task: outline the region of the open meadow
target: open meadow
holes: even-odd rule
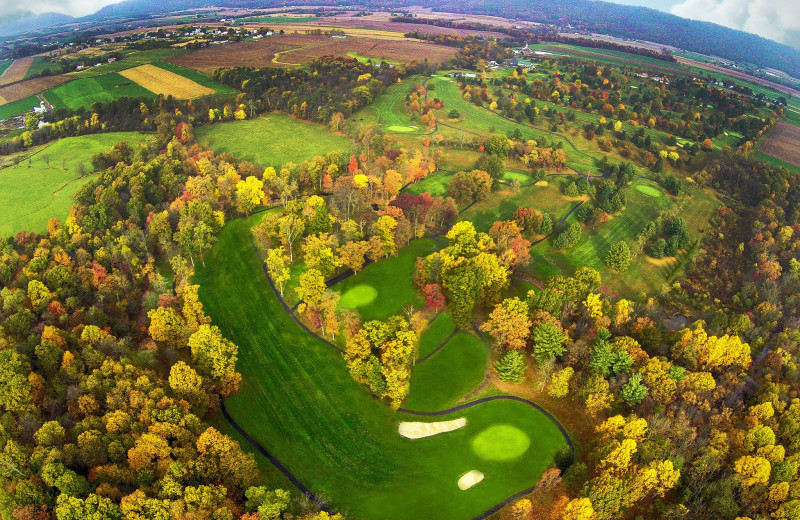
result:
[[[0,205],[0,236],[10,236],[20,231],[45,232],[49,218],[65,219],[73,202],[72,198],[81,186],[91,179],[91,155],[104,152],[118,142],[125,141],[134,146],[146,137],[134,132],[111,133],[65,138],[43,147],[17,164],[0,169],[0,199],[6,202]],[[89,174],[80,178],[79,171],[84,171]]]
[[[278,168],[283,164],[290,161],[297,163],[311,159],[317,155],[325,155],[334,150],[349,152],[351,144],[348,138],[331,132],[319,125],[295,119],[285,114],[274,113],[250,120],[221,123],[197,128],[195,134],[199,143],[212,149],[217,153],[230,152],[241,160],[249,161],[262,167],[272,166]]]

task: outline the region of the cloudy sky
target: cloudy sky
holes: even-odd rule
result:
[[[711,22],[752,33],[795,47],[800,49],[800,3],[796,0],[635,0],[609,0],[619,3],[644,6],[672,13],[682,17]]]

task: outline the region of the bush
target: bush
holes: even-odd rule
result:
[[[661,259],[665,256],[666,240],[663,238],[658,238],[655,242],[648,246],[647,250],[647,254],[653,258],[657,259]]]
[[[460,114],[456,109],[452,109],[448,114],[448,118],[452,119],[456,119],[460,118]]]
[[[605,262],[607,266],[619,272],[625,271],[629,268],[631,261],[631,251],[628,245],[625,241],[619,241],[612,245],[605,258]]]
[[[524,355],[518,351],[511,350],[504,353],[499,360],[495,362],[494,366],[498,373],[498,376],[501,381],[514,383],[518,384],[522,382],[524,378],[525,362]]]
[[[580,195],[580,192],[577,186],[574,182],[570,182],[565,189],[564,194],[567,196],[571,197],[575,197]]]
[[[532,173],[533,181],[533,182],[537,182],[542,181],[546,179],[546,173],[544,169],[541,169],[537,170]]]

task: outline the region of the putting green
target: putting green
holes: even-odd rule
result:
[[[340,305],[345,308],[352,309],[364,306],[370,304],[377,298],[378,292],[373,286],[365,284],[361,284],[353,287],[343,294],[340,300]]]
[[[663,191],[658,188],[648,185],[641,184],[637,184],[635,187],[636,190],[646,195],[651,197],[658,198],[663,196]]]
[[[387,131],[397,133],[410,133],[414,132],[418,130],[418,128],[410,126],[391,125],[386,128]]]
[[[498,424],[488,427],[482,431],[472,439],[472,447],[474,452],[480,457],[486,460],[497,461],[513,460],[523,455],[530,448],[530,438],[525,432],[518,428],[507,424]]]

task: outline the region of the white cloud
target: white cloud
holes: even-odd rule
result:
[[[22,9],[33,12],[37,14],[48,12],[57,12],[75,16],[82,16],[94,13],[101,8],[107,5],[118,2],[120,0],[38,0],[24,4],[18,0],[0,0],[0,12],[10,12]]]
[[[671,8],[672,13],[679,16],[693,19],[712,22],[732,28],[756,34],[775,41],[796,47],[800,47],[800,2],[793,0],[786,1],[764,0],[684,0]]]

